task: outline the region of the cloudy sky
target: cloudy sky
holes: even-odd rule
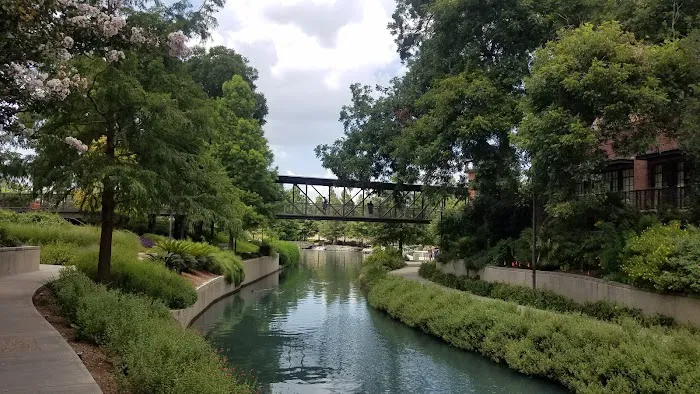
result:
[[[343,134],[342,126],[338,121],[341,106],[350,102],[349,84],[356,82],[372,85],[385,84],[402,70],[392,37],[386,27],[394,8],[394,0],[229,0],[217,17],[219,25],[208,45],[225,45],[247,57],[260,74],[257,88],[267,96],[269,111],[265,132],[275,154],[275,162],[281,175],[294,175],[332,177],[330,173],[323,168],[313,151],[318,144],[330,143]]]

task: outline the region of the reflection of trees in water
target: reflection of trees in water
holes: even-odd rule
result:
[[[359,270],[360,255],[347,257],[340,253],[321,253],[310,256],[306,254],[302,255],[302,263],[297,267],[288,268],[281,274],[279,286],[254,303],[248,303],[244,300],[246,288],[241,289],[241,294],[234,295],[226,307],[219,321],[212,327],[207,336],[215,347],[223,349],[224,353],[234,367],[256,371],[259,381],[275,383],[297,379],[305,382],[324,379],[333,374],[336,367],[331,360],[326,360],[324,355],[333,353],[329,349],[334,345],[324,342],[312,343],[306,332],[286,332],[282,326],[298,307],[300,303],[315,299],[325,298],[326,305],[336,302],[346,303],[356,290],[353,283]],[[271,388],[267,385],[263,389],[268,392]]]
[[[336,301],[347,302],[350,297],[356,295],[358,291],[358,286],[357,279],[361,265],[362,256],[361,252],[306,251],[302,252],[302,265],[312,271],[313,279],[311,283],[312,290],[315,297],[326,296],[326,303],[330,304]]]

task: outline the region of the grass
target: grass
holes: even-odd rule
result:
[[[186,279],[158,264],[145,260],[138,260],[137,252],[144,250],[137,235],[123,231],[115,231],[113,235],[111,275],[110,287],[117,288],[130,293],[147,295],[161,301],[171,308],[181,309],[194,304],[197,297],[195,289]],[[48,220],[40,222],[3,222],[1,227],[24,243],[41,246],[41,263],[46,264],[73,265],[92,279],[96,279],[99,250],[100,228],[92,226],[76,226],[63,222]]]
[[[295,243],[287,241],[279,240],[274,241],[270,241],[270,246],[278,252],[280,260],[280,264],[284,266],[293,266],[297,265],[300,259],[300,252],[299,248]]]
[[[236,254],[249,253],[258,253],[259,251],[259,246],[249,241],[240,239],[236,239]]]
[[[399,277],[389,276],[379,263],[365,265],[361,277],[363,287],[368,290],[368,301],[371,306],[410,326],[431,334],[460,349],[478,352],[497,362],[503,362],[511,368],[526,374],[549,378],[578,393],[625,393],[646,392],[683,393],[700,392],[700,337],[683,328],[670,330],[657,327],[646,328],[633,319],[620,319],[616,324],[602,321],[578,314],[564,314],[524,307],[511,302],[492,299],[478,299],[466,293],[448,291],[435,285],[425,285]]]
[[[167,307],[154,299],[107,289],[95,284],[82,273],[63,269],[58,280],[50,284],[63,312],[70,320],[79,338],[102,346],[114,360],[120,391],[136,394],[157,393],[252,393],[257,391],[255,382],[233,374],[226,366],[225,362],[200,335],[193,331],[185,329],[173,320]]]
[[[76,245],[81,246],[99,245],[100,235],[100,228],[95,226],[77,226],[66,223],[55,224],[35,223],[14,223],[2,222],[2,227],[7,229],[8,233],[17,238],[25,244],[40,245],[44,245],[54,243],[59,241]],[[113,245],[120,245],[132,249],[134,253],[143,250],[138,236],[132,233],[124,231],[114,231],[113,236]]]
[[[573,312],[584,314],[605,321],[614,321],[624,318],[633,318],[643,325],[648,326],[658,325],[665,326],[675,326],[676,324],[673,318],[659,315],[655,316],[645,316],[641,310],[629,308],[603,301],[583,303],[578,303],[569,298],[547,290],[534,290],[530,288],[502,283],[492,283],[477,279],[457,276],[440,272],[437,268],[435,262],[422,263],[418,273],[422,277],[445,286],[467,292],[484,297],[494,298],[536,308],[566,313]]]

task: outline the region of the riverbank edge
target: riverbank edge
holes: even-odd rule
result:
[[[245,277],[242,283],[238,286],[232,283],[227,283],[224,276],[218,276],[204,283],[196,288],[197,296],[197,301],[192,306],[183,309],[171,310],[172,317],[184,327],[187,327],[212,305],[222,299],[241,290],[241,289],[266,277],[281,271],[283,267],[280,265],[279,253],[272,256],[265,256],[258,258],[243,261]]]
[[[369,305],[406,325],[438,338],[457,349],[479,353],[518,372],[556,382],[575,392],[654,392],[684,393],[700,391],[700,374],[696,356],[700,351],[700,343],[685,331],[666,332],[629,323],[622,326],[579,315],[569,315],[526,307],[500,300],[479,297],[425,281],[418,276],[415,268],[409,273],[407,268],[389,273],[382,265],[364,266],[360,276],[361,285],[366,292]]]
[[[681,324],[689,325],[700,328],[700,298],[693,296],[688,296],[656,293],[621,283],[575,274],[561,272],[536,270],[537,290],[549,291],[568,298],[578,303],[608,302],[624,307],[638,310],[648,317],[666,316]],[[506,267],[487,266],[478,270],[467,271],[463,261],[454,261],[446,263],[436,262],[437,269],[444,274],[472,277],[491,283],[502,283],[515,286],[532,287],[532,270]]]

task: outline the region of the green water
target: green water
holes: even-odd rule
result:
[[[217,303],[193,323],[215,347],[220,348],[233,366],[253,371],[265,392],[288,393],[558,393],[566,391],[555,384],[522,375],[479,355],[457,350],[428,335],[408,327],[369,307],[356,279],[362,255],[358,252],[302,251],[302,265],[265,279]]]

